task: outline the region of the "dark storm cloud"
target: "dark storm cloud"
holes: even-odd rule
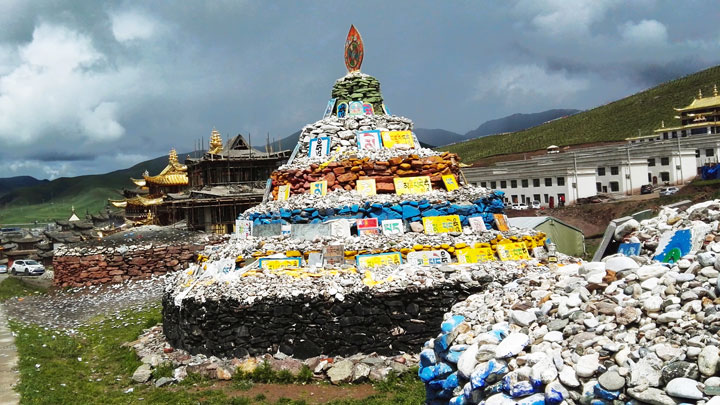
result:
[[[225,136],[252,134],[253,144],[263,144],[266,136],[281,138],[320,118],[334,81],[345,73],[342,57],[344,38],[351,23],[362,33],[366,48],[363,70],[381,80],[384,99],[393,112],[414,119],[416,126],[466,132],[487,120],[518,112],[534,112],[552,108],[588,108],[631,94],[664,81],[717,64],[720,56],[720,29],[711,24],[687,24],[712,18],[713,2],[696,2],[686,7],[646,0],[629,3],[613,0],[579,0],[569,3],[552,0],[521,0],[499,3],[461,2],[369,1],[348,6],[332,1],[231,1],[135,2],[59,1],[34,2],[7,0],[0,3],[0,143],[0,150],[10,175],[29,174],[41,177],[98,173],[131,166],[141,160],[166,154],[171,147],[188,152],[215,127]]]

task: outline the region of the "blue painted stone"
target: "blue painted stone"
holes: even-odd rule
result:
[[[440,349],[441,351],[445,351],[448,349],[449,345],[448,339],[449,341],[448,335],[445,333],[436,338],[435,341],[435,345],[436,349]]]
[[[538,393],[524,398],[518,399],[516,402],[517,405],[544,405],[546,401],[545,400],[545,396],[542,394]]]
[[[445,363],[440,362],[435,366],[434,366],[433,370],[435,377],[435,379],[440,378],[444,378],[452,373],[453,371],[452,367]]]
[[[377,203],[372,203],[370,206],[374,209],[381,209],[383,206],[383,204]]]
[[[431,207],[431,204],[427,203],[428,202],[423,203],[421,202],[418,206],[418,207],[420,210],[424,210]]]
[[[420,204],[419,203],[418,201],[407,201],[407,205],[408,204],[412,206],[416,207]]]
[[[350,212],[350,208],[348,207],[342,207],[338,212],[338,214],[342,215],[349,214]]]
[[[501,361],[492,359],[487,362],[481,363],[477,365],[471,374],[470,379],[473,389],[482,388],[497,381],[500,377],[508,372],[507,365]]]
[[[420,211],[417,207],[410,205],[403,205],[402,212],[403,219],[408,219],[420,215]]]
[[[322,220],[318,218],[315,218],[311,220],[310,223],[315,224],[322,223]]]
[[[444,379],[436,379],[429,381],[427,384],[429,388],[436,391],[440,391],[443,390],[443,386],[446,380]]]
[[[455,329],[455,327],[456,327],[465,320],[465,317],[461,315],[453,315],[447,320],[441,323],[441,331],[445,333],[448,333]]]
[[[430,208],[422,212],[422,216],[425,217],[427,217],[440,216],[444,214],[440,211],[434,208]]]
[[[606,400],[614,400],[618,398],[620,394],[620,391],[614,391],[608,390],[604,388],[598,384],[596,384],[593,388],[595,396]]]
[[[300,209],[294,209],[291,211],[293,215],[295,215],[300,214],[302,210]]]
[[[505,391],[514,398],[524,397],[532,394],[536,391],[532,384],[528,381],[518,381],[511,384],[506,384],[504,379],[504,388],[508,388]]]
[[[451,405],[464,405],[468,404],[467,400],[466,399],[463,395],[459,395],[461,396],[458,396],[451,398],[448,404]]]
[[[353,204],[350,208],[350,210],[352,213],[356,213],[358,212],[360,208],[358,204]]]
[[[434,378],[434,366],[427,366],[425,367],[420,367],[418,371],[418,375],[421,380],[426,383],[430,381]]]
[[[457,213],[457,209],[453,208],[454,207],[450,207],[445,209],[444,208],[444,212],[449,215],[455,214]]]
[[[443,385],[443,389],[448,389],[452,390],[457,387],[459,386],[459,382],[457,372],[450,374],[444,381]]]
[[[590,405],[611,405],[615,402],[606,400],[600,399],[593,399],[590,401]],[[639,402],[631,401],[630,401],[626,403],[629,404],[640,404]]]
[[[546,387],[545,394],[545,402],[551,405],[556,405],[560,404],[564,400],[563,393],[559,390],[554,388],[552,383]]]
[[[459,350],[457,351],[453,350],[449,350],[445,355],[445,360],[449,362],[454,363],[456,364],[458,361],[460,356],[464,353],[464,348],[463,350]]]
[[[402,207],[400,204],[397,204],[390,206],[391,207],[389,208],[398,213],[402,213],[403,208]]]
[[[437,363],[437,358],[433,349],[425,349],[421,351],[420,356],[420,366],[422,367],[426,367],[434,365]]]

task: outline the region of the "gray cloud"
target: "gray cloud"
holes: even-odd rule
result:
[[[267,133],[277,140],[320,118],[334,81],[345,73],[342,57],[344,38],[351,23],[358,27],[367,46],[363,71],[379,78],[386,102],[393,112],[413,118],[417,126],[465,132],[490,119],[518,112],[533,112],[553,108],[589,108],[625,96],[673,78],[718,64],[720,55],[720,27],[686,23],[720,17],[709,0],[686,7],[646,0],[629,3],[612,0],[580,0],[571,4],[554,0],[521,0],[505,3],[457,2],[370,1],[354,5],[351,11],[329,0],[309,2],[191,1],[181,3],[113,1],[101,4],[93,0],[40,2],[7,0],[0,3],[0,147],[0,158],[7,162],[8,175],[31,174],[42,178],[104,172],[129,166],[141,160],[165,154],[172,147],[188,152],[202,136],[207,141],[213,126],[226,135],[251,133],[255,144],[263,143]]]

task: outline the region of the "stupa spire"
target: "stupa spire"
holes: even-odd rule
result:
[[[351,73],[354,72],[359,71],[363,60],[364,52],[364,48],[361,36],[355,27],[351,25],[345,44],[345,62],[347,70]]]
[[[211,135],[209,146],[210,146],[208,153],[213,154],[218,154],[222,151],[223,145],[222,138],[219,132],[214,127],[211,133]]]

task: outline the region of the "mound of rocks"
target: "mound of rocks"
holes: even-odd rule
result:
[[[540,271],[531,267],[513,282],[503,285],[493,283],[485,290],[456,305],[447,313],[439,336],[426,342],[420,358],[419,376],[426,384],[428,404],[513,404],[568,403],[597,404],[618,401],[671,405],[684,402],[720,404],[719,352],[720,310],[716,245],[719,239],[720,200],[694,205],[686,210],[664,209],[657,218],[641,222],[625,231],[626,236],[643,242],[642,255],[630,257],[615,255],[598,262],[560,265],[554,270]],[[653,260],[662,231],[691,229],[698,242],[691,251],[672,264]]]

